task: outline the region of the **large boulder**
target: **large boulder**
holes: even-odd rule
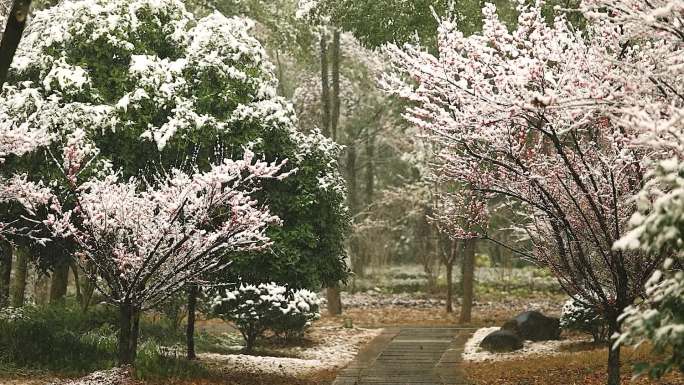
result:
[[[559,319],[545,316],[539,312],[535,311],[526,311],[518,315],[504,324],[501,329],[509,331],[515,334],[524,340],[540,341],[551,340],[556,340],[560,338],[560,332],[561,332]]]
[[[521,349],[523,346],[523,341],[519,336],[512,332],[507,330],[497,330],[487,335],[480,343],[480,347],[490,352],[509,352]]]

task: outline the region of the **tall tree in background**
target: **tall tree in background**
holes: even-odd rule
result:
[[[451,241],[449,253],[442,257],[447,268],[447,309],[449,313],[453,278],[451,277],[456,253],[460,253],[461,259],[461,285],[462,291],[461,310],[459,316],[459,323],[464,324],[470,323],[472,318],[472,309],[474,297],[475,271],[475,252],[477,241],[488,233],[490,215],[487,202],[480,193],[475,193],[461,185],[456,191],[441,193],[436,199],[434,221],[441,232],[447,234]]]
[[[30,8],[31,0],[14,0],[9,7],[4,1],[0,6],[1,17],[4,22],[5,26],[0,43],[0,88],[5,83],[8,71],[21,38],[26,22]],[[7,242],[3,240],[0,245],[0,308],[7,306],[9,304],[10,292],[10,284],[12,265],[12,247]]]
[[[5,27],[0,44],[0,86],[4,84],[15,53],[21,39],[29,14],[31,4],[31,0],[14,0],[10,9],[6,16]]]

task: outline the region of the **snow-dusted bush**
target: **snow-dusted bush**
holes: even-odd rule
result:
[[[677,368],[684,373],[684,271],[672,269],[673,259],[667,259],[662,271],[657,271],[647,283],[647,299],[639,306],[629,306],[623,314],[623,332],[615,344],[623,343],[636,344],[644,340],[651,341],[656,352],[660,353],[669,352],[666,359],[652,365],[642,364],[636,368],[640,371],[649,370],[649,374],[654,377],[659,377],[671,370]]]
[[[256,340],[268,330],[288,336],[302,334],[312,321],[319,317],[319,300],[316,294],[307,290],[289,290],[285,287],[272,283],[263,283],[258,285],[242,285],[234,290],[220,293],[213,298],[211,305],[213,313],[225,320],[233,322],[245,339],[245,350],[249,352],[253,350]]]
[[[565,302],[563,306],[560,321],[561,329],[578,331],[592,335],[595,342],[606,342],[609,331],[607,323],[600,313],[594,308],[578,300],[571,298]]]
[[[302,289],[302,290],[291,291],[288,306],[290,310],[286,315],[280,317],[273,325],[271,329],[275,333],[282,336],[287,339],[297,338],[301,338],[305,330],[310,326],[312,322],[320,317],[319,309],[320,301],[317,294],[308,290]]]
[[[684,373],[684,272],[681,267],[684,260],[681,253],[684,223],[684,163],[676,158],[659,163],[651,170],[641,192],[637,197],[639,211],[634,214],[630,221],[631,231],[615,244],[617,248],[644,250],[652,255],[668,255],[661,268],[655,271],[646,284],[645,297],[643,302],[627,307],[622,316],[622,333],[615,343],[636,345],[644,341],[650,342],[658,356],[666,358],[650,364],[641,364],[636,368],[640,371],[649,371],[650,375],[657,377],[677,368]],[[654,263],[653,259],[646,263]]]

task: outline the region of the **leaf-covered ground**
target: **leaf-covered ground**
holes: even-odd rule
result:
[[[454,313],[446,313],[444,298],[433,294],[408,293],[396,294],[390,294],[373,291],[351,294],[343,293],[342,299],[345,310],[343,315],[335,317],[324,316],[317,324],[324,325],[340,325],[348,318],[355,326],[368,327],[382,327],[404,325],[415,325],[430,326],[448,325],[452,326],[458,324],[460,305],[457,299],[454,303]],[[532,292],[522,296],[515,296],[498,292],[479,294],[473,306],[471,326],[498,326],[518,313],[527,310],[538,310],[545,314],[558,316],[566,296],[543,292]]]
[[[466,372],[470,381],[475,385],[604,385],[607,380],[606,370],[607,354],[607,348],[564,353],[559,355],[527,358],[523,359],[480,363],[471,363],[466,365]],[[684,384],[684,376],[680,373],[672,373],[660,380],[653,380],[646,377],[642,377],[632,380],[632,364],[649,359],[648,350],[644,348],[636,351],[624,348],[622,357],[623,365],[623,385],[679,385]]]

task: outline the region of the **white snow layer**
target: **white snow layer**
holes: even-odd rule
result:
[[[489,334],[500,329],[499,327],[487,327],[478,329],[466,343],[464,348],[463,357],[463,361],[469,362],[500,361],[517,359],[530,356],[541,355],[553,355],[562,353],[561,348],[567,345],[575,344],[579,340],[565,340],[533,341],[524,341],[524,347],[516,351],[504,353],[491,353],[479,347],[482,340]]]
[[[225,355],[210,353],[199,354],[199,359],[218,366],[223,370],[243,373],[266,374],[279,374],[289,376],[300,376],[314,373],[320,371],[344,367],[354,358],[361,347],[380,333],[383,329],[365,329],[359,328],[347,329],[340,327],[320,327],[316,329],[329,329],[334,333],[327,333],[317,345],[310,348],[303,348],[297,352],[300,358],[257,356],[238,354]]]

